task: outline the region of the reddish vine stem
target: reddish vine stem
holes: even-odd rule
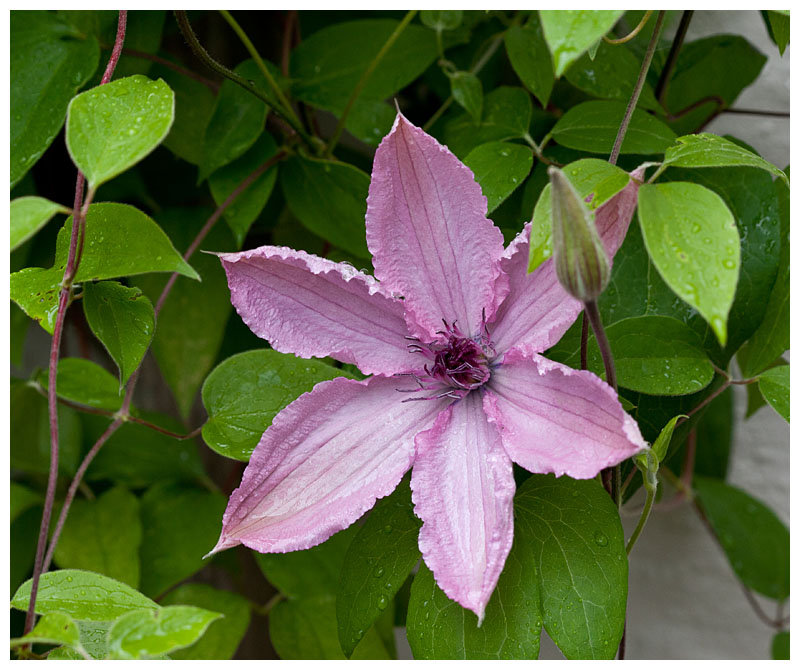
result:
[[[147,423],[130,415],[130,408],[133,394],[141,369],[141,363],[131,376],[128,382],[122,406],[113,421],[85,456],[71,482],[47,551],[46,566],[51,561],[70,508],[86,470],[104,444],[126,420],[141,423]],[[282,150],[261,165],[238,185],[210,217],[199,232],[183,256],[186,261],[196,252],[202,242],[227,208],[257,179],[267,170],[286,157],[287,152]],[[155,307],[154,313],[156,318],[164,304],[177,278],[177,273],[173,273],[161,293]],[[171,435],[180,439],[187,439],[200,433],[201,427],[186,436]],[[168,432],[149,423],[149,426],[161,432]]]
[[[43,571],[45,550],[55,497],[58,476],[59,454],[59,433],[56,388],[57,371],[62,336],[65,318],[72,292],[72,283],[76,275],[80,260],[79,250],[82,246],[85,224],[85,215],[93,196],[93,190],[89,191],[84,204],[83,200],[85,177],[79,170],[77,177],[73,210],[73,219],[68,256],[60,290],[57,314],[51,344],[48,375],[48,406],[50,430],[50,462],[44,506],[37,544],[28,610],[27,609],[24,631],[25,635],[31,631],[35,622],[35,607],[40,578]],[[110,80],[121,54],[125,36],[127,19],[127,11],[123,10],[119,12],[117,33],[114,46],[100,85],[106,84]]]

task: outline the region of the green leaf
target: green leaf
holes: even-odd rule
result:
[[[549,475],[532,475],[519,488],[515,501],[515,540],[524,550],[516,554],[521,564],[537,566],[534,578],[539,580],[542,617],[548,634],[568,659],[602,658],[613,659],[623,632],[626,612],[628,566],[623,534],[617,509],[601,485],[595,480],[573,480],[567,477],[555,478]]]
[[[558,121],[551,131],[554,140],[564,146],[586,152],[606,154],[612,150],[626,107],[624,103],[613,101],[591,101],[578,104],[568,110]],[[621,149],[621,154],[657,154],[665,151],[676,141],[675,133],[661,121],[636,108],[633,113]]]
[[[11,524],[9,535],[9,571],[10,591],[14,592],[32,572],[37,545],[39,527],[41,522],[42,514],[42,506],[37,506],[24,511],[19,518]]]
[[[475,75],[469,72],[461,71],[450,75],[451,93],[456,102],[468,112],[472,117],[475,123],[480,123],[482,114],[483,100],[483,88],[480,79]]]
[[[142,75],[133,75],[86,91],[73,98],[69,105],[66,126],[67,147],[74,163],[85,175],[90,188],[95,188],[136,164],[156,148],[167,135],[174,117],[174,94],[164,81],[153,81]]]
[[[31,632],[21,638],[12,639],[9,644],[13,647],[34,643],[66,646],[75,650],[81,658],[89,658],[80,642],[80,632],[77,624],[71,616],[62,612],[50,612],[41,618]]]
[[[457,29],[463,21],[463,12],[460,10],[422,10],[420,13],[420,19],[424,25],[438,32]]]
[[[278,148],[272,136],[265,131],[247,152],[238,159],[214,172],[209,179],[209,184],[214,200],[219,207],[243,181],[260,166],[277,153]],[[273,166],[261,175],[239,195],[225,210],[223,214],[234,235],[238,248],[242,245],[249,229],[263,209],[273,190],[277,177],[277,166]]]
[[[164,605],[189,605],[224,614],[222,618],[212,623],[205,634],[197,642],[186,648],[170,652],[170,658],[181,660],[227,660],[233,657],[250,624],[250,603],[246,598],[234,592],[214,588],[205,584],[192,583],[182,585],[171,591],[160,601]]]
[[[375,507],[350,544],[343,562],[336,600],[336,617],[338,624],[338,637],[345,654],[350,656],[364,635],[387,608],[419,559],[420,555],[417,538],[421,522],[414,514],[409,485],[405,480],[391,495],[378,501]]]
[[[356,167],[346,163],[306,158],[296,154],[281,166],[281,185],[288,205],[292,212],[307,229],[338,247],[360,258],[367,259],[371,257],[367,248],[365,228],[366,202],[369,185],[369,176]]]
[[[94,283],[89,282],[84,285],[83,303],[84,311],[89,327],[106,349],[119,368],[121,386],[125,384],[130,376],[139,365],[149,346],[155,330],[154,310],[151,301],[137,288],[129,288],[117,282],[106,281]]]
[[[11,481],[9,486],[10,490],[10,523],[13,523],[23,512],[36,505],[41,503],[42,497],[39,493],[17,482]]]
[[[619,385],[627,389],[658,396],[686,395],[698,392],[707,386],[714,376],[714,370],[704,351],[699,336],[677,319],[661,316],[643,316],[620,320],[606,328],[616,367]],[[592,337],[587,350],[589,369],[603,377],[604,366],[596,340]]]
[[[278,412],[302,394],[309,391],[319,382],[343,376],[351,377],[342,369],[334,368],[320,361],[300,359],[290,354],[283,354],[273,350],[262,349],[234,355],[221,363],[206,377],[202,391],[203,403],[209,418],[203,427],[203,439],[215,452],[227,457],[247,461],[262,435]]]
[[[491,142],[477,147],[470,152],[463,161],[473,172],[475,177],[488,201],[488,214],[493,211],[526,179],[533,165],[533,155],[531,149],[523,145],[503,142]]]
[[[67,400],[92,407],[113,411],[119,410],[122,404],[124,394],[117,381],[108,371],[88,359],[72,358],[63,358],[58,362],[56,382],[56,392],[58,396]],[[49,387],[47,371],[42,370],[39,374],[38,381],[45,390]]]
[[[790,635],[789,631],[782,631],[775,634],[772,641],[771,652],[771,656],[773,660],[790,660]]]
[[[565,166],[562,171],[575,188],[579,196],[585,200],[591,196],[588,206],[593,211],[628,185],[629,177],[625,171],[600,159],[589,158],[575,161]],[[552,256],[552,236],[551,187],[549,182],[542,191],[534,209],[531,229],[528,273],[532,271]]]
[[[673,165],[677,167],[700,168],[735,166],[755,167],[765,170],[773,175],[781,178],[788,187],[789,181],[787,175],[781,170],[759,156],[736,144],[722,137],[709,133],[702,133],[694,135],[687,135],[676,139],[677,145],[666,150],[663,166]]]
[[[72,505],[53,557],[59,567],[86,570],[102,574],[137,588],[139,584],[140,564],[138,553],[142,535],[138,498],[126,489],[118,487],[106,492],[95,500],[76,499]]]
[[[326,596],[335,597],[347,549],[358,531],[358,526],[354,524],[348,528],[337,533],[323,543],[306,550],[280,554],[274,553],[267,554],[253,553],[255,559],[268,581],[290,600],[304,600]]]
[[[326,26],[307,37],[292,51],[290,66],[293,94],[299,100],[328,110],[336,114],[341,114],[360,79],[398,26],[400,21],[385,19],[344,22]],[[392,96],[423,73],[437,56],[436,34],[423,26],[409,25],[399,36],[370,75],[359,96],[360,101],[383,101]]]
[[[407,617],[407,632],[409,643],[416,659],[537,659],[539,652],[540,629],[542,624],[539,606],[539,586],[535,576],[535,564],[522,546],[527,541],[515,534],[514,543],[494,592],[487,606],[483,623],[479,628],[475,614],[449,599],[436,584],[432,573],[423,562],[412,584]]]
[[[678,420],[685,417],[685,415],[679,415],[672,418],[662,430],[657,439],[652,446],[653,453],[659,463],[664,461],[667,454],[675,427]]]
[[[790,18],[788,12],[774,11],[770,10],[761,12],[765,19],[771,39],[779,48],[780,55],[783,56],[786,47],[789,43],[790,37]]]
[[[178,277],[159,315],[152,350],[164,378],[173,393],[182,416],[188,417],[206,375],[214,364],[223,341],[227,321],[232,309],[227,281],[219,259],[209,254],[198,253],[191,259],[203,281],[195,282]],[[157,216],[161,224],[179,248],[188,248],[204,224],[210,211],[196,208],[162,210]],[[224,225],[215,225],[203,241],[202,250],[229,251],[236,248],[236,244],[230,231]],[[154,303],[159,297],[167,281],[166,277],[151,276],[138,279],[136,283]]]
[[[28,317],[13,301],[10,305],[9,334],[9,340],[10,360],[11,364],[19,368],[22,367],[24,354],[27,341],[27,336],[31,321]]]
[[[24,242],[30,238],[52,219],[57,213],[68,214],[72,211],[63,206],[38,196],[26,196],[12,200],[10,207],[10,250],[12,251],[20,246]]]
[[[203,635],[211,623],[220,618],[221,614],[190,606],[170,606],[159,609],[131,612],[119,618],[111,627],[108,634],[109,656],[113,659],[146,659],[160,656],[191,645]]]
[[[624,44],[610,45],[600,39],[594,58],[590,52],[584,55],[570,66],[565,73],[566,79],[575,87],[595,97],[628,102],[634,89],[641,66],[641,59],[637,58]],[[660,106],[649,83],[645,82],[643,86],[637,106],[648,110],[659,110]]]
[[[720,98],[726,107],[730,107],[742,91],[756,79],[768,59],[744,38],[737,35],[714,35],[684,44],[678,57],[675,69],[667,89],[666,108],[675,116],[707,97],[710,101],[699,105],[694,109],[683,114],[676,120],[668,123],[680,135],[690,133],[704,124],[719,106],[714,98]]]
[[[175,272],[194,279],[199,279],[197,273],[182,259],[168,238],[155,222],[138,209],[126,204],[100,203],[91,206],[86,217],[84,253],[75,279],[78,283],[153,272]],[[51,269],[27,268],[10,275],[11,297],[31,318],[38,320],[45,330],[52,334],[55,322],[59,289],[67,260],[72,221],[70,216],[59,233],[56,245],[55,264]]]
[[[221,520],[226,504],[225,498],[220,494],[186,486],[164,483],[152,487],[141,497],[141,512],[143,535],[140,551],[142,569],[141,590],[155,597],[161,594],[170,587],[195,573],[207,563],[204,557],[214,546],[219,536]]]
[[[554,74],[552,57],[545,41],[540,20],[538,14],[534,12],[524,26],[513,25],[507,31],[504,40],[507,54],[513,68],[522,83],[536,96],[543,108],[547,106],[554,83]]]
[[[396,108],[383,101],[370,100],[359,97],[354,104],[347,119],[345,127],[353,135],[370,146],[376,147],[380,142],[390,131],[396,116]]]
[[[81,645],[88,654],[90,658],[97,659],[105,659],[108,655],[107,633],[112,625],[112,621],[79,621],[77,623],[79,631]],[[61,648],[53,651],[48,657],[48,661],[63,658],[68,659],[75,656],[61,656],[65,649]]]
[[[769,508],[743,491],[718,480],[695,476],[694,486],[700,504],[737,576],[746,587],[773,599],[782,600],[789,596],[789,530]]]
[[[53,141],[64,123],[68,103],[75,93],[92,75],[97,68],[99,57],[99,48],[96,38],[83,36],[52,13],[44,11],[12,11],[10,15],[10,154],[11,158],[10,179],[11,187],[18,183]]]
[[[125,584],[100,574],[79,570],[58,570],[43,574],[40,580],[35,609],[38,614],[47,614],[51,612],[60,611],[80,620],[99,621],[112,621],[131,611],[146,609],[158,609],[158,605],[147,597]],[[28,580],[19,587],[11,602],[13,608],[26,611],[28,607],[32,580]]]
[[[226,165],[245,153],[255,142],[263,131],[268,108],[265,102],[231,80],[225,79],[222,84],[212,113],[209,119],[205,130],[199,167],[198,182],[202,182],[217,169]],[[259,68],[253,60],[247,60],[235,68],[235,72],[246,79],[255,82],[261,91],[268,92],[270,88]],[[282,79],[272,63],[266,63],[272,73]]]
[[[480,124],[475,123],[471,115],[465,113],[446,124],[444,130],[444,142],[455,155],[462,158],[477,146],[488,142],[522,138],[528,133],[532,112],[531,100],[527,92],[519,87],[500,86],[484,96],[483,118]]]
[[[108,440],[90,465],[86,475],[88,481],[112,480],[132,488],[142,488],[157,482],[168,480],[186,481],[205,478],[205,470],[199,456],[197,444],[191,440],[180,441],[139,424],[126,422]],[[109,422],[106,417],[83,415],[81,419],[85,430],[87,444],[93,444],[108,427]],[[185,432],[185,428],[173,418],[159,414],[138,412],[148,421],[179,434]]]
[[[642,233],[650,257],[663,279],[677,295],[699,311],[712,327],[721,345],[725,345],[727,337],[727,319],[734,297],[739,276],[740,260],[739,236],[734,217],[721,197],[705,187],[693,183],[674,182],[664,184],[644,185],[639,189],[638,204]]]
[[[790,406],[789,399],[790,389],[789,365],[782,365],[770,369],[761,374],[758,382],[760,391],[769,404],[789,423]]]
[[[624,11],[593,11],[539,10],[545,39],[553,57],[556,78],[560,77],[571,63],[579,57],[599,39],[609,32],[622,15]]]
[[[709,404],[702,413],[694,429],[696,434],[695,466],[694,470],[696,474],[724,480],[727,475],[735,423],[734,418],[734,395],[733,388],[729,387]],[[748,391],[756,385],[748,385]]]

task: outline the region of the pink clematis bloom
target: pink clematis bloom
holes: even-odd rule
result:
[[[266,246],[239,253],[221,254],[235,308],[252,331],[280,351],[308,358],[330,356],[372,375],[363,381],[341,378],[320,383],[282,410],[264,433],[224,514],[222,534],[214,552],[241,544],[261,552],[286,552],[313,547],[354,522],[380,498],[389,495],[412,466],[411,484],[416,514],[423,520],[418,546],[444,593],[482,618],[513,542],[513,461],[532,472],[588,478],[640,451],[646,445],[634,420],[626,414],[613,390],[593,373],[571,369],[539,355],[558,341],[583,308],[560,287],[551,259],[527,275],[529,225],[504,251],[502,234],[487,217],[487,202],[471,171],[440,143],[398,114],[392,130],[376,151],[365,223],[376,279],[348,265],[284,247]],[[623,240],[636,203],[637,182],[633,179],[624,190],[598,209],[595,223],[611,257]]]

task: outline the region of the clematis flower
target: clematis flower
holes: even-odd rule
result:
[[[322,382],[283,409],[264,433],[224,514],[222,534],[214,552],[241,544],[260,552],[286,552],[313,547],[351,524],[396,487],[409,468],[415,513],[424,521],[418,539],[423,558],[446,595],[482,618],[513,541],[513,461],[532,472],[588,478],[640,451],[645,445],[636,423],[624,411],[612,389],[591,372],[574,370],[540,355],[559,340],[583,307],[559,285],[551,259],[527,275],[529,226],[504,251],[501,231],[486,218],[487,202],[471,171],[443,146],[399,114],[389,135],[385,137],[375,155],[366,219],[367,243],[374,260],[375,278],[342,263],[283,247],[267,246],[239,253],[221,254],[235,308],[252,331],[279,351],[308,358],[329,356],[354,365],[370,377],[362,381],[343,378]],[[621,244],[636,203],[637,182],[633,182],[597,211],[596,224],[610,257]]]

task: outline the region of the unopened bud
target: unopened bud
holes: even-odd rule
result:
[[[570,295],[583,302],[595,301],[607,286],[610,276],[610,262],[596,228],[593,216],[569,180],[559,168],[551,167],[547,170],[551,181],[552,213],[552,237],[553,253],[557,277],[561,284]]]

